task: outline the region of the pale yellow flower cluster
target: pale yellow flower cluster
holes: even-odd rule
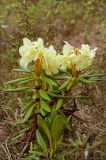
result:
[[[72,47],[69,43],[65,42],[66,43],[63,48],[63,52],[64,58],[65,59],[62,67],[65,68],[67,68],[72,69],[73,65],[77,71],[81,71],[87,68],[91,65],[96,52],[97,48],[95,48],[92,50],[91,50],[89,45],[88,44],[84,45],[86,44],[82,44],[81,49],[78,48],[74,49],[74,47]]]
[[[95,56],[96,48],[92,50],[90,49],[89,45],[84,45],[83,43],[81,49],[76,49],[69,44],[70,43],[65,42],[65,44],[63,47],[63,52],[62,54],[58,54],[52,45],[47,48],[44,45],[44,43],[42,39],[40,38],[37,39],[37,41],[31,42],[29,39],[25,38],[23,40],[23,46],[20,47],[19,52],[21,56],[20,62],[20,66],[23,68],[27,68],[28,64],[33,61],[40,60],[42,68],[42,70],[44,70],[47,75],[52,75],[58,73],[60,69],[61,70],[73,69],[73,65],[75,70],[77,71],[81,71],[85,69],[91,65],[94,57]]]
[[[32,43],[29,39],[25,38],[23,40],[23,46],[22,46],[19,48],[19,52],[21,56],[20,62],[20,66],[23,68],[27,68],[28,64],[29,63],[33,61],[35,61],[39,58],[41,58],[41,55],[42,57],[45,49],[44,47],[43,40],[40,38],[38,38],[38,40],[33,42]]]

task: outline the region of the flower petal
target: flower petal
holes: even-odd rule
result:
[[[27,69],[28,62],[21,58],[19,62],[20,66],[24,69]]]

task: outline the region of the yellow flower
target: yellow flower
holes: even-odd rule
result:
[[[29,39],[25,38],[23,40],[23,46],[20,47],[19,52],[21,56],[20,62],[20,66],[23,68],[27,68],[27,67],[30,62],[39,60],[42,69],[45,70],[46,74],[51,75],[58,73],[60,69],[65,70],[67,70],[67,68],[72,69],[72,71],[81,71],[85,69],[91,65],[97,49],[96,48],[92,50],[90,49],[89,45],[82,44],[81,48],[80,49],[76,49],[73,47],[67,42],[65,42],[65,44],[63,47],[63,53],[62,55],[58,54],[52,45],[47,48],[44,47],[44,44],[42,39],[40,38],[37,39],[37,41],[31,42]],[[37,66],[34,67],[37,68]]]
[[[32,60],[36,58],[37,54],[36,56],[36,48],[35,50],[34,46],[30,40],[26,38],[24,38],[23,41],[23,46],[20,47],[19,52],[22,58],[28,62],[28,63],[32,61]]]
[[[19,62],[20,66],[25,69],[27,68],[28,62],[21,58]]]
[[[63,56],[61,68],[63,70],[67,70],[67,68],[70,64],[70,56],[74,51],[74,47],[72,47],[69,43],[65,41],[65,45],[63,47]]]
[[[37,58],[41,59],[44,54],[45,49],[43,39],[39,38],[38,39],[38,40],[31,43],[33,44],[35,49],[36,49],[37,57]]]
[[[50,47],[45,49],[44,59],[42,65],[42,69],[44,69],[47,75],[52,75],[58,73],[59,71],[60,66],[62,62],[61,59],[62,59],[62,55],[57,55],[56,51],[52,45]]]
[[[65,42],[66,43],[63,47],[63,56],[64,56],[63,60],[63,64],[61,66],[62,69],[65,70],[68,68],[74,70],[72,69],[76,70],[75,69],[78,71],[81,71],[87,68],[91,65],[96,52],[97,48],[96,48],[92,50],[90,49],[89,45],[82,44],[82,45],[81,49],[74,49],[74,47],[72,47],[69,43]]]
[[[67,56],[74,52],[74,47],[72,47],[69,43],[65,41],[65,45],[63,47],[63,55],[66,56]]]
[[[23,47],[22,45],[19,49],[19,52],[21,56],[20,64],[22,68],[27,68],[28,63],[33,62],[31,61],[35,61],[39,58],[41,57],[39,56],[42,56],[44,49],[43,40],[40,38],[38,38],[38,40],[33,42],[32,43],[29,39],[25,38],[23,40]]]
[[[81,71],[87,68],[91,65],[97,49],[96,48],[92,50],[90,49],[89,45],[85,45],[83,43],[81,49],[74,50],[76,51],[70,55],[70,63],[75,65],[75,67],[77,71]]]

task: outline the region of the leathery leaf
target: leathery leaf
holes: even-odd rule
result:
[[[60,139],[62,133],[64,129],[64,121],[65,121],[63,116],[61,115],[57,115],[52,124],[51,129],[51,133],[54,144],[56,147],[56,145]]]
[[[38,120],[37,121],[39,127],[41,127],[41,128],[45,133],[51,145],[51,134],[49,129],[47,125],[45,120],[39,115],[37,117]]]
[[[31,116],[33,112],[35,106],[33,104],[30,108],[29,106],[29,109],[26,113],[23,120],[20,121],[20,123],[25,123]]]
[[[64,103],[63,99],[58,99],[56,106],[56,110],[59,110],[63,105],[63,101]]]
[[[46,100],[51,100],[46,91],[42,90],[40,90],[39,93],[42,98]]]
[[[55,82],[51,79],[42,75],[41,76],[40,78],[48,84],[53,86],[57,86],[57,83]]]
[[[39,130],[36,131],[36,136],[37,142],[41,148],[43,150],[41,151],[45,151],[43,152],[47,154],[45,155],[48,155],[48,151],[46,143],[44,139]]]
[[[40,103],[42,109],[47,112],[51,112],[51,109],[49,105],[46,101],[41,100]]]

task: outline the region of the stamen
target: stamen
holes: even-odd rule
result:
[[[80,53],[80,51],[77,47],[75,50],[75,55],[79,55]]]

